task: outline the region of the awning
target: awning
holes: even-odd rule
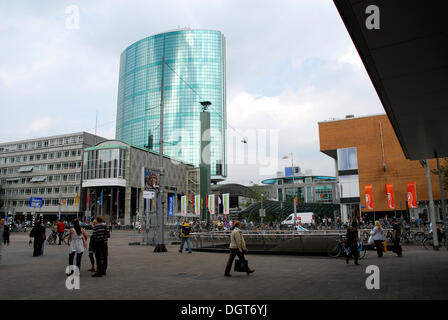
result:
[[[446,27],[447,2],[435,0],[378,0],[370,1],[348,0],[333,0],[361,58],[392,125],[406,157],[412,160],[418,160],[439,157],[448,157],[448,145],[446,120],[448,116],[448,45]],[[378,12],[379,29],[367,28],[366,22],[373,12]]]
[[[36,182],[42,182],[46,180],[48,178],[45,176],[36,176],[38,177],[34,177],[29,181],[33,183]]]
[[[19,167],[18,172],[30,172],[32,171],[34,167],[32,166],[25,166],[20,168]]]
[[[7,182],[19,181],[19,178],[9,178],[5,180],[7,181],[5,182]]]

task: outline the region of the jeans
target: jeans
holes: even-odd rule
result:
[[[61,243],[63,240],[63,238],[64,232],[58,232],[59,240],[59,245],[61,245]]]
[[[107,243],[102,243],[104,244],[95,244],[95,256],[97,264],[97,271],[96,271],[98,274],[105,275],[108,265],[108,248]]]
[[[374,240],[375,245],[377,252],[378,257],[382,257],[383,255],[383,246],[382,242],[384,241],[380,240]]]
[[[402,248],[400,244],[400,237],[397,237],[397,239],[394,239],[394,251],[397,255],[398,256],[402,256]]]
[[[75,254],[76,254],[76,265],[80,272],[81,266],[82,252],[80,253],[76,253],[74,250],[73,252],[69,254],[69,265],[73,265],[74,258]]]
[[[188,251],[191,253],[192,252],[190,238],[188,237],[182,237],[181,244],[179,251],[180,252],[182,253],[185,241],[186,243],[187,241]]]

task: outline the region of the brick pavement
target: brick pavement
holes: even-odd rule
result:
[[[46,245],[44,257],[32,257],[32,248],[28,247],[28,238],[25,234],[13,233],[11,246],[3,249],[3,262],[0,266],[0,299],[177,299],[201,299],[224,300],[247,299],[411,299],[448,299],[448,251],[444,250],[437,252],[417,247],[404,247],[404,258],[397,258],[390,252],[384,258],[378,259],[375,252],[369,250],[367,260],[361,260],[362,266],[346,265],[344,259],[311,256],[247,255],[251,268],[256,269],[255,273],[249,276],[243,273],[234,273],[232,278],[222,277],[228,254],[207,252],[178,253],[178,246],[168,245],[168,253],[153,253],[153,246],[129,246],[128,242],[136,240],[124,231],[113,231],[110,243],[110,253],[108,275],[102,278],[92,278],[87,270],[91,266],[87,255],[83,256],[81,272],[81,290],[67,290],[65,286],[65,268],[68,261],[68,246]],[[380,269],[380,290],[367,290],[365,286],[365,267],[371,264],[377,265]]]

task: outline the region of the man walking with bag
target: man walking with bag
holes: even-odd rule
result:
[[[230,273],[233,261],[237,255],[241,262],[243,264],[247,274],[253,273],[255,270],[249,269],[248,262],[245,258],[243,254],[248,252],[242,233],[241,228],[241,221],[235,221],[234,228],[231,234],[230,239],[231,237],[231,242],[229,247],[230,251],[230,255],[228,259],[224,275],[227,277],[231,277]]]

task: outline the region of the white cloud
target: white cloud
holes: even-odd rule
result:
[[[79,0],[76,4],[80,9],[80,30],[65,29],[65,8],[73,2],[67,1],[33,4],[17,2],[0,5],[0,31],[3,48],[15,48],[0,51],[0,103],[1,113],[0,139],[4,142],[40,136],[79,131],[95,132],[95,110],[99,113],[98,134],[108,138],[115,137],[115,118],[120,54],[127,46],[142,38],[182,26],[220,30],[226,35],[227,90],[228,124],[242,131],[250,128],[279,130],[278,158],[281,167],[289,163],[280,157],[289,152],[294,152],[294,163],[315,173],[332,174],[334,169],[331,159],[319,152],[317,122],[333,117],[343,117],[347,114],[364,115],[383,112],[378,99],[334,4],[326,0],[277,0],[244,1],[234,0],[204,1],[200,0],[142,1]],[[229,168],[229,181],[253,181],[262,179],[256,166],[235,165]]]
[[[35,120],[31,122],[25,131],[27,135],[43,134],[51,130],[52,127],[54,123],[53,119],[49,117],[44,117]]]

